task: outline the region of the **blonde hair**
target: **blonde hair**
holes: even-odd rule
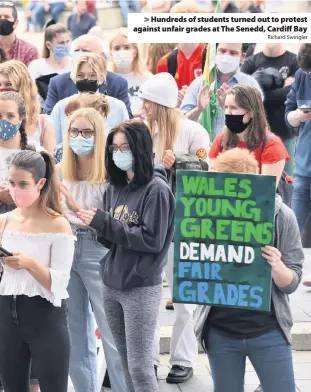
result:
[[[133,72],[136,74],[143,74],[146,70],[140,58],[140,55],[138,45],[134,43],[128,45],[132,45],[132,46],[136,52],[136,55],[133,60]],[[110,41],[109,46],[110,52],[112,51],[113,43],[117,38],[122,37],[126,38],[128,41],[128,33],[127,29],[119,29],[119,31],[114,35]],[[116,65],[111,60],[111,70],[116,73]]]
[[[156,74],[156,71],[157,65],[160,59],[164,56],[170,53],[176,48],[177,44],[173,44],[163,43],[165,44],[158,43],[154,43],[156,44],[149,44],[148,49],[147,69],[153,74]]]
[[[93,108],[99,112],[104,118],[107,118],[110,109],[108,99],[104,94],[98,93],[87,93],[77,94],[72,97],[67,104],[65,108],[65,113],[67,117],[77,110],[83,108]]]
[[[235,148],[224,152],[218,155],[216,159],[212,161],[211,170],[218,172],[237,173],[253,174],[257,174],[258,170],[258,163],[254,156],[255,155],[246,149]]]
[[[104,80],[105,75],[107,71],[107,65],[105,60],[104,57],[98,54],[92,53],[87,53],[82,55],[81,55],[75,60],[71,73],[71,78],[74,82],[75,81],[77,80],[77,76],[82,65],[86,63],[87,64],[91,67],[92,71],[96,73],[97,79],[100,82]]]
[[[64,138],[63,149],[62,174],[64,179],[70,182],[74,182],[78,181],[78,170],[79,170],[77,157],[70,147],[69,142],[70,138],[69,131],[71,129],[72,125],[77,119],[82,118],[86,119],[92,126],[94,130],[94,134],[95,138],[92,167],[92,170],[87,180],[88,184],[101,184],[105,182],[106,173],[105,164],[106,133],[104,126],[104,121],[99,112],[92,108],[82,108],[84,109],[79,109],[72,114],[69,119],[66,135]]]
[[[184,0],[176,4],[171,8],[170,13],[203,13],[203,11],[201,7],[198,4],[191,0]]]
[[[151,134],[153,141],[157,130],[158,144],[159,150],[155,152],[156,160],[162,160],[165,150],[170,150],[174,151],[174,145],[180,129],[180,120],[182,115],[178,109],[172,108],[168,108],[164,106],[145,100],[145,102],[148,102],[148,109],[152,114],[153,120],[149,121],[148,125],[150,129]]]
[[[39,118],[40,110],[40,104],[36,94],[38,94],[36,85],[32,79],[27,68],[25,64],[19,61],[15,60],[10,60],[0,65],[0,74],[7,76],[14,90],[18,91],[23,98],[25,103],[26,111],[26,125],[36,124]]]

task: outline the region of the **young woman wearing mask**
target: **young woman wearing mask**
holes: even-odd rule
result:
[[[26,108],[22,96],[15,92],[7,92],[0,94],[0,188],[0,212],[3,213],[12,209],[15,208],[14,203],[8,191],[8,162],[11,156],[12,156],[21,150],[28,149],[28,144],[27,135],[25,129]]]
[[[69,72],[71,64],[70,49],[70,45],[71,39],[69,30],[61,23],[57,23],[53,20],[46,24],[44,36],[44,44],[42,58],[33,61],[29,64],[28,69],[31,76],[38,86],[41,109],[43,109],[48,89],[49,82],[52,77],[62,73]]]
[[[119,74],[128,81],[128,91],[133,115],[137,117],[141,114],[142,105],[138,95],[139,88],[151,75],[144,67],[140,59],[139,50],[136,44],[132,44],[128,43],[128,37],[127,30],[121,30],[110,40],[110,51],[112,62],[112,71]]]
[[[198,306],[195,313],[195,327],[197,338],[206,350],[209,359],[215,392],[239,392],[244,391],[246,356],[250,360],[263,386],[255,391],[274,392],[278,391],[287,392],[296,392],[291,345],[291,337],[292,317],[288,295],[295,292],[301,280],[304,257],[297,221],[293,211],[283,204],[280,196],[276,195],[275,208],[275,238],[273,246],[261,247],[262,255],[271,267],[272,277],[272,289],[271,306],[269,312],[214,306]],[[254,155],[244,149],[235,148],[225,152],[217,157],[212,164],[212,170],[217,172],[232,173],[246,173],[254,175],[258,173],[257,163]]]
[[[101,334],[112,388],[116,391],[126,392],[123,378],[121,361],[117,351],[106,319],[103,302],[103,287],[100,275],[100,260],[106,256],[107,249],[97,242],[96,233],[85,225],[76,215],[80,209],[103,208],[103,201],[105,189],[105,172],[104,154],[106,142],[106,135],[101,114],[93,108],[85,108],[74,111],[69,120],[68,129],[65,136],[63,160],[59,165],[59,171],[62,182],[61,189],[65,199],[67,217],[77,238],[75,253],[68,290],[69,294],[68,306],[69,310],[69,322],[72,344],[72,352],[70,364],[70,376],[76,392],[97,392],[97,374],[95,329],[92,308]]]
[[[236,147],[247,149],[253,152],[258,163],[260,174],[277,176],[277,183],[279,182],[286,162],[290,159],[285,147],[280,139],[269,131],[262,99],[260,92],[254,87],[239,84],[230,89],[225,98],[225,116],[226,128],[222,134],[217,135],[211,147],[209,155],[210,159],[215,159],[222,150],[228,150]]]
[[[41,146],[49,153],[52,154],[55,148],[55,137],[52,125],[50,123],[47,115],[40,114],[40,105],[37,96],[37,88],[30,75],[26,66],[21,62],[15,60],[11,60],[0,65],[0,92],[9,91],[15,91],[20,93],[24,100],[26,108],[26,117],[25,126],[29,141],[29,144],[33,144],[37,148]]]
[[[67,219],[63,216],[59,198],[59,189],[57,185],[52,158],[45,152],[27,151],[18,152],[10,162],[8,176],[10,194],[17,208],[13,211],[0,216],[0,225],[2,233],[1,245],[13,255],[2,258],[3,273],[0,285],[0,312],[1,316],[0,335],[0,375],[5,391],[28,391],[30,362],[33,361],[41,392],[67,392],[70,350],[70,339],[67,321],[67,308],[65,300],[68,296],[67,289],[74,252],[74,237]]]
[[[169,188],[163,167],[153,167],[152,139],[149,130],[145,124],[135,121],[122,123],[108,135],[106,150],[106,166],[108,186],[104,195],[103,210],[96,208],[81,211],[77,214],[83,222],[98,231],[98,242],[111,249],[102,261],[102,276],[104,284],[103,300],[108,322],[121,357],[125,375],[127,392],[157,392],[158,388],[153,365],[152,355],[155,330],[162,294],[162,273],[167,251],[172,241],[174,221],[174,198]]]
[[[205,129],[199,124],[185,118],[176,108],[178,96],[178,89],[175,79],[168,73],[159,73],[151,77],[140,89],[139,94],[143,101],[143,109],[142,113],[148,122],[153,140],[154,149],[155,163],[163,163],[168,172],[171,189],[175,192],[175,168],[176,156],[186,154],[193,155],[203,160],[207,159],[209,148],[209,136]],[[175,305],[176,320],[173,330],[171,352],[171,362],[172,368],[167,380],[170,382],[175,382],[182,378],[184,382],[192,375],[194,363],[197,353],[197,345],[193,330],[192,316],[193,314],[193,305],[180,304]],[[169,249],[168,258],[168,263],[165,269],[165,273],[170,289],[173,290],[173,243]],[[155,358],[155,362],[159,363],[159,358]]]
[[[108,131],[119,123],[129,118],[127,110],[124,102],[116,98],[106,95],[107,91],[106,77],[107,71],[106,62],[102,56],[92,53],[87,53],[79,56],[74,62],[70,77],[75,83],[80,94],[85,93],[96,93],[104,95],[109,105],[109,111],[105,120],[105,128]],[[63,141],[63,134],[67,126],[67,118],[65,112],[65,108],[67,104],[73,97],[72,95],[63,99],[56,103],[51,114],[51,120],[54,129],[57,145]]]
[[[1,220],[1,215],[16,208],[13,200],[10,194],[8,186],[8,162],[16,153],[29,148],[27,142],[27,135],[25,129],[26,108],[23,99],[20,94],[13,92],[0,93],[0,218]],[[31,373],[31,392],[38,392],[37,381],[33,370]],[[0,380],[0,392],[2,389],[2,385]]]

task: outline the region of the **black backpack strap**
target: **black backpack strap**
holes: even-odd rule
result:
[[[167,63],[168,69],[168,73],[172,75],[175,78],[176,73],[177,69],[177,63],[178,49],[174,49],[168,56]]]
[[[267,135],[263,141],[262,144],[261,150],[260,163],[260,168],[261,170],[262,162],[262,158],[261,158],[266,146],[267,142],[269,139],[271,135]]]

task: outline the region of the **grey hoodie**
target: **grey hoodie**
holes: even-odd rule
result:
[[[286,338],[289,343],[291,342],[291,335],[290,333],[293,322],[288,296],[296,290],[301,280],[304,257],[300,234],[296,218],[292,210],[283,203],[281,197],[277,194],[275,211],[276,215],[276,248],[282,253],[282,260],[285,264],[293,273],[293,280],[287,287],[278,287],[272,279],[272,299],[278,323]],[[194,313],[195,331],[196,336],[200,344],[202,341],[202,334],[205,322],[208,316],[211,307],[206,305],[198,305]]]
[[[110,249],[102,261],[102,276],[104,284],[109,287],[122,290],[132,289],[136,287],[149,286],[161,284],[162,280],[161,276],[166,260],[166,255],[173,237],[175,201],[174,197],[168,186],[164,167],[158,164],[154,170],[154,175],[148,184],[141,186],[136,186],[130,183],[126,186],[115,186],[108,184],[104,197],[104,211],[98,210],[90,226],[98,231],[98,241]]]

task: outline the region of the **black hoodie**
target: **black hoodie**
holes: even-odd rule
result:
[[[102,266],[102,276],[104,284],[109,287],[122,290],[131,289],[137,287],[157,285],[162,282],[162,272],[167,260],[166,256],[173,237],[175,201],[173,195],[168,186],[164,167],[159,165],[154,168],[154,175],[147,185],[137,186],[130,183],[126,186],[115,186],[108,184],[104,197],[104,211],[98,210],[90,225],[98,231],[98,241],[110,249],[101,262]]]

